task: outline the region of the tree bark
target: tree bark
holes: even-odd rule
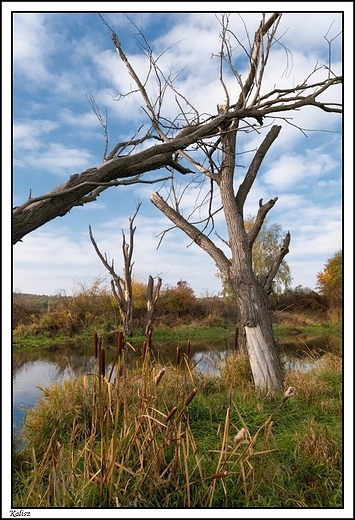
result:
[[[156,303],[158,299],[162,283],[162,279],[158,276],[157,284],[154,289],[154,279],[150,274],[147,289],[147,309],[145,321],[144,326],[144,332],[145,336],[152,332],[152,319],[154,312]]]
[[[65,216],[74,206],[82,206],[86,203],[96,200],[100,193],[109,187],[136,182],[144,182],[139,178],[143,173],[170,167],[183,174],[192,173],[189,169],[183,167],[173,159],[173,155],[177,150],[184,149],[198,139],[218,132],[218,127],[225,118],[230,119],[232,114],[217,116],[187,135],[177,136],[170,141],[156,145],[135,154],[115,157],[104,162],[98,166],[70,176],[69,180],[56,187],[40,197],[32,198],[31,194],[25,203],[13,209],[13,222],[12,229],[13,245],[20,241],[24,236],[59,216]],[[126,179],[127,181],[118,181],[118,179]]]
[[[233,184],[235,165],[235,155],[237,127],[221,132],[222,158],[218,182],[227,226],[232,259],[229,278],[235,294],[238,312],[238,325],[242,330],[242,335],[245,339],[250,366],[255,386],[268,390],[282,390],[282,373],[264,293],[253,271],[252,264],[252,242],[245,231],[243,216],[243,207],[245,199],[255,179],[263,158],[281,129],[273,126],[256,153],[244,181],[235,197]],[[265,207],[264,219],[267,212]],[[270,204],[268,209],[274,205]]]
[[[129,337],[132,336],[133,328],[133,308],[132,285],[132,271],[133,265],[132,260],[134,241],[134,233],[136,228],[133,225],[134,219],[138,212],[140,205],[139,205],[134,216],[130,219],[129,223],[130,239],[129,243],[126,242],[125,235],[122,230],[122,249],[124,265],[122,278],[115,272],[114,265],[114,260],[110,265],[107,259],[107,255],[102,255],[95,241],[92,233],[91,226],[89,226],[89,236],[96,252],[102,262],[112,277],[111,282],[111,286],[112,292],[117,302],[119,309],[124,335]]]

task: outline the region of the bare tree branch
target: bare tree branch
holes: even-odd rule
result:
[[[263,42],[263,37],[275,22],[278,24],[281,17],[281,13],[273,13],[267,21],[262,21],[255,35],[253,47],[251,52],[250,61],[250,69],[249,74],[245,82],[236,105],[238,108],[246,106],[246,103],[256,76],[259,59],[259,52]]]
[[[278,199],[276,196],[274,199],[270,199],[266,204],[262,204],[263,199],[260,199],[259,204],[259,208],[253,227],[247,235],[248,243],[251,248],[253,244],[258,235],[263,224],[267,214],[274,206]]]
[[[108,141],[109,143],[108,134],[107,109],[107,107],[105,107],[105,120],[103,117],[99,109],[95,100],[94,96],[90,93],[90,95],[86,96],[98,120],[103,128],[104,131],[105,145],[103,156],[103,161],[106,160],[106,156],[108,148]]]
[[[236,195],[236,202],[239,207],[243,207],[247,196],[254,182],[258,172],[261,164],[267,152],[270,148],[273,143],[278,136],[281,130],[281,126],[274,125],[270,130],[264,139],[257,151],[250,165],[246,175],[243,181],[239,187],[238,191]]]
[[[215,244],[197,228],[185,219],[162,199],[158,193],[154,193],[151,197],[151,200],[155,206],[163,212],[175,225],[183,230],[192,240],[209,254],[215,261],[220,270],[228,275],[228,271],[230,267],[230,262],[221,249],[215,246]]]
[[[283,259],[289,252],[289,248],[291,237],[288,231],[284,239],[279,253],[272,264],[268,273],[265,277],[261,282],[261,285],[265,293],[268,294],[271,290],[273,281]]]

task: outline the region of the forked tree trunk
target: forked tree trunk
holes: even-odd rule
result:
[[[123,278],[116,274],[114,267],[114,261],[113,259],[110,265],[106,253],[103,255],[99,249],[93,236],[91,226],[89,226],[89,236],[95,250],[101,261],[112,277],[111,282],[111,288],[118,305],[121,321],[124,335],[129,337],[132,336],[133,318],[132,274],[132,262],[133,244],[135,228],[133,228],[133,222],[137,212],[131,220],[130,218],[130,243],[128,244],[125,239],[125,235],[122,231],[123,238],[122,247],[124,263],[124,267],[123,270],[124,274]]]
[[[144,333],[147,337],[152,330],[152,319],[155,308],[156,303],[158,299],[162,283],[162,279],[158,276],[157,284],[154,289],[154,279],[150,274],[147,289],[147,309],[144,327]]]
[[[255,386],[267,390],[282,390],[282,371],[276,346],[272,331],[271,320],[268,311],[265,294],[253,271],[252,254],[252,246],[268,211],[277,202],[276,198],[263,205],[260,200],[258,213],[254,226],[247,235],[244,227],[243,208],[246,197],[249,192],[261,163],[267,151],[279,133],[280,127],[274,126],[269,132],[255,155],[246,175],[236,194],[234,190],[235,155],[238,120],[225,130],[221,131],[222,159],[218,182],[227,227],[232,258],[229,272],[226,273],[235,294],[242,335],[245,339],[246,348]]]
[[[222,205],[228,232],[231,260],[205,235],[170,206],[156,193],[151,198],[152,202],[175,224],[182,230],[214,259],[224,278],[228,280],[236,298],[237,312],[236,321],[241,331],[240,338],[245,345],[255,386],[267,390],[282,390],[282,371],[274,338],[264,290],[254,274],[252,263],[252,247],[268,211],[275,205],[277,198],[271,200],[264,204],[260,200],[258,213],[253,227],[248,234],[244,226],[243,211],[244,203],[254,181],[264,156],[279,133],[281,127],[273,126],[257,151],[245,177],[236,194],[234,189],[235,153],[238,120],[221,129],[222,162],[218,174],[213,177],[219,187]],[[280,261],[288,251],[286,247],[279,256]],[[273,273],[277,270],[273,264]]]
[[[123,332],[126,337],[131,337],[133,332],[133,297],[132,274],[133,264],[132,260],[134,241],[134,234],[136,229],[133,225],[136,216],[140,208],[141,204],[139,204],[133,217],[129,219],[129,226],[130,236],[129,243],[126,242],[126,237],[122,230],[122,248],[124,264],[123,271],[123,278],[116,274],[114,267],[114,259],[110,264],[105,252],[104,256],[99,249],[93,236],[91,226],[89,226],[89,236],[95,250],[101,261],[112,277],[111,282],[111,288],[118,305]],[[150,274],[147,289],[147,311],[143,329],[146,337],[152,329],[152,319],[156,303],[158,299],[162,283],[162,279],[158,277],[157,284],[154,289],[154,279]]]
[[[197,228],[186,220],[163,200],[158,193],[152,195],[151,200],[157,208],[161,210],[174,224],[185,232],[190,238],[213,258],[225,278],[229,280],[236,296],[237,310],[236,321],[240,331],[238,341],[240,345],[245,345],[255,386],[267,390],[278,390],[282,388],[282,373],[266,302],[263,290],[253,273],[251,259],[244,251],[241,244],[246,242],[241,242],[234,250],[239,252],[230,262],[223,252],[212,241]],[[237,226],[235,231],[239,228],[239,234],[244,232],[244,227]]]

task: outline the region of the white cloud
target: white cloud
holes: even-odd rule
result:
[[[36,84],[50,80],[50,75],[47,69],[46,62],[48,56],[55,47],[55,39],[50,37],[50,35],[47,31],[46,22],[46,15],[42,13],[14,13],[14,36],[13,40],[14,60],[14,70],[17,75],[23,74],[23,83],[25,88],[29,81]]]
[[[109,280],[109,276],[94,250],[87,232],[76,235],[70,229],[58,227],[54,230],[39,229],[24,238],[23,242],[16,245],[14,249],[14,261],[15,273],[13,281],[14,290],[38,294],[54,294],[63,289],[69,294],[76,289],[76,282],[89,281],[99,276]],[[215,276],[217,269],[211,259],[195,245],[187,248],[190,242],[181,231],[168,234],[157,251],[157,229],[163,228],[163,218],[139,218],[135,236],[133,260],[135,262],[133,271],[144,281],[148,280],[149,275],[155,276],[160,275],[163,279],[163,285],[174,285],[182,278],[192,286],[198,297],[206,288],[217,293],[220,289],[220,281]],[[93,225],[92,229],[95,240],[102,253],[106,253],[110,261],[114,258],[116,272],[122,273],[122,228],[129,241],[128,218],[120,217],[101,226]]]
[[[305,149],[302,155],[296,152],[282,155],[279,159],[273,162],[271,167],[264,173],[262,177],[264,182],[280,190],[295,189],[295,185],[298,188],[306,188],[309,183],[314,181],[321,176],[336,168],[337,164],[330,154],[323,153],[319,148],[315,149]]]
[[[55,129],[60,125],[56,122],[51,120],[27,120],[17,122],[14,124],[13,131],[14,145],[19,150],[37,150],[43,146],[43,134],[47,137],[48,133]]]
[[[82,127],[86,129],[92,130],[92,128],[98,125],[98,120],[93,110],[82,113],[78,113],[74,111],[67,108],[60,111],[60,117],[63,123],[73,126],[76,128],[80,128]]]
[[[26,165],[36,170],[40,170],[59,175],[65,178],[67,178],[76,171],[82,171],[96,163],[96,158],[94,155],[84,149],[74,148],[66,146],[61,143],[49,143],[47,148],[39,153],[31,153],[26,156]]]
[[[287,46],[302,43],[304,47],[304,52],[308,55],[311,53],[321,53],[326,56],[328,52],[328,43],[325,38],[329,40],[334,40],[332,44],[333,52],[337,49],[341,48],[342,42],[342,38],[339,34],[342,30],[342,17],[341,12],[320,12],[314,13],[296,12],[294,13],[284,13],[282,17],[279,30],[281,34],[286,31],[284,36],[281,41]],[[340,59],[338,54],[335,58]]]

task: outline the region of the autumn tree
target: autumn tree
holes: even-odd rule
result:
[[[180,280],[174,287],[170,286],[164,288],[160,298],[159,307],[161,311],[171,314],[174,314],[180,316],[193,313],[196,303],[196,297],[193,290],[186,281]]]
[[[255,241],[252,248],[252,266],[257,279],[263,288],[266,297],[271,293],[278,295],[290,286],[292,280],[290,267],[284,259],[279,263],[277,258],[282,249],[284,238],[282,231],[282,227],[278,224],[268,224],[266,218]],[[217,275],[222,278],[222,296],[234,298],[234,290],[228,285],[228,280],[223,278],[218,272]],[[245,228],[247,232],[251,231],[255,223],[255,218],[251,216],[245,220]],[[275,275],[273,272],[273,265],[278,265]]]
[[[135,27],[137,35],[141,37],[140,46],[148,62],[148,73],[141,77],[127,58],[118,36],[108,22],[113,45],[132,82],[132,91],[119,94],[118,99],[125,99],[129,95],[139,95],[142,101],[142,121],[148,122],[148,131],[135,134],[131,140],[117,143],[109,152],[106,145],[102,163],[72,176],[65,182],[42,196],[29,199],[13,211],[13,242],[16,243],[29,233],[52,219],[65,214],[72,208],[94,201],[101,192],[112,186],[137,182],[170,181],[170,188],[165,197],[162,191],[151,196],[151,201],[173,224],[189,236],[191,240],[212,257],[223,276],[227,279],[235,294],[237,310],[236,322],[240,328],[240,338],[246,345],[255,386],[266,389],[282,389],[282,374],[267,308],[265,289],[272,281],[284,257],[289,252],[290,234],[286,236],[263,288],[253,269],[252,249],[266,217],[277,201],[277,196],[265,202],[260,199],[253,226],[247,231],[244,220],[244,205],[265,157],[281,132],[282,124],[293,124],[286,115],[310,106],[329,113],[341,113],[342,109],[336,97],[343,78],[332,71],[331,52],[327,63],[315,66],[314,70],[307,72],[302,80],[287,87],[264,87],[270,57],[277,46],[282,46],[282,34],[277,34],[283,14],[276,12],[271,14],[262,14],[252,37],[244,22],[244,34],[236,34],[231,26],[231,14],[218,15],[220,26],[220,51],[212,58],[219,60],[220,99],[216,99],[216,110],[208,113],[197,108],[188,98],[188,92],[179,92],[178,74],[173,70],[168,71],[161,65],[163,53],[156,55],[139,28]],[[258,146],[239,185],[235,185],[237,145],[241,136],[250,134],[259,138]],[[201,203],[196,199],[195,210],[189,215],[184,215],[181,209],[181,197],[192,188],[200,185],[210,186]],[[216,216],[221,211],[227,228],[223,239],[229,250],[227,255],[211,238]],[[147,180],[143,174],[161,169],[168,170],[168,175],[157,175]],[[177,191],[178,178],[187,179],[191,173],[191,183],[186,182],[181,192]],[[106,138],[107,127],[104,118],[97,113],[102,122]],[[242,64],[239,70],[234,54],[237,48],[239,53],[238,62]],[[330,51],[332,41],[326,38]],[[175,101],[175,111],[171,106],[171,100]],[[291,54],[285,48],[286,59]],[[205,210],[205,216],[196,217]]]
[[[330,311],[337,311],[339,316],[341,314],[342,300],[342,285],[343,281],[342,270],[342,250],[339,250],[334,254],[332,258],[328,259],[324,267],[324,271],[317,273],[317,287],[320,292],[327,300]]]

